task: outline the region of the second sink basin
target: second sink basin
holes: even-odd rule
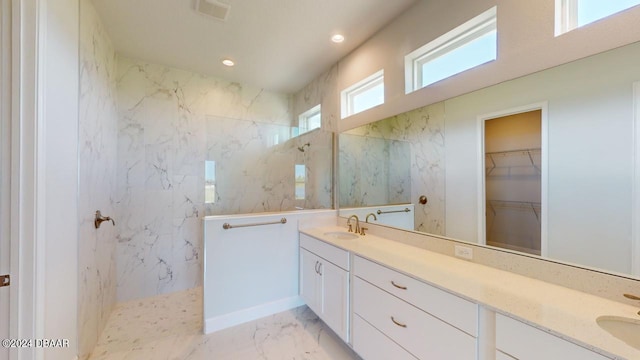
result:
[[[358,235],[349,232],[343,231],[336,231],[332,232],[327,232],[323,234],[337,239],[345,240],[354,239],[358,238]]]
[[[621,340],[627,344],[637,349],[640,349],[640,319],[635,319],[613,316],[600,316],[595,320],[600,327],[608,332],[615,337]]]

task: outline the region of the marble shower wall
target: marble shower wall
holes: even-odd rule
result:
[[[294,164],[304,164],[306,168],[305,197],[303,200],[295,199],[295,209],[333,209],[333,145],[334,133],[319,129],[301,135],[282,145],[282,151],[294,154]],[[304,148],[303,152],[299,151],[300,148]],[[306,148],[303,146],[309,144]]]
[[[382,192],[380,182],[384,179],[389,179],[387,185],[389,191],[386,195],[390,203],[409,202],[415,204],[415,230],[442,235],[445,231],[445,180],[444,123],[445,114],[444,101],[379,121],[354,129],[340,135],[340,176],[340,207],[375,205],[381,199],[373,198],[369,192],[376,188],[376,193]],[[389,144],[401,144],[406,141],[410,147],[408,161],[392,161],[387,171],[396,175],[387,177],[383,176],[385,170],[380,167],[380,157],[387,156],[391,159],[402,157],[402,155],[380,155],[387,151],[391,154],[399,154],[403,151],[401,146]],[[349,175],[343,168],[342,162],[350,164],[358,164],[369,171]],[[426,195],[429,202],[425,205],[419,204],[418,199],[421,195]],[[406,172],[410,171],[410,185],[403,182]],[[357,141],[368,141],[368,145],[358,148]],[[370,145],[377,141],[381,147],[374,151]],[[362,189],[367,190],[367,196],[363,197]],[[363,137],[367,140],[353,140]],[[343,148],[343,141],[348,144]],[[365,153],[362,149],[369,149]]]
[[[319,129],[289,139],[291,127],[287,126],[221,118],[207,118],[207,161],[215,161],[216,189],[215,203],[205,203],[205,215],[221,215],[253,213],[302,209],[319,209],[332,208],[332,143],[333,134]],[[296,164],[305,165],[306,170],[305,199],[295,199],[295,179],[294,170]]]
[[[118,300],[123,301],[182,290],[201,285],[203,236],[201,218],[206,215],[291,210],[296,207],[313,208],[331,208],[331,133],[315,131],[290,139],[292,120],[292,99],[290,95],[278,94],[187,71],[120,57],[118,61],[117,89],[119,116],[118,153],[118,199],[120,222],[117,248]],[[294,164],[306,160],[309,191],[305,200],[294,200]],[[205,161],[215,161],[215,203],[205,203]],[[297,150],[305,143],[312,144],[303,152]]]
[[[294,124],[297,124],[297,117],[302,113],[320,104],[322,111],[321,117],[322,119],[322,129],[326,131],[338,132],[338,121],[340,118],[340,97],[338,87],[338,66],[335,65],[317,77],[310,83],[302,89],[293,95],[293,104]]]
[[[118,115],[116,105],[116,56],[111,42],[90,0],[81,0],[80,5],[80,84],[79,117],[79,271],[78,297],[79,344],[78,350],[80,359],[86,359],[98,340],[116,300],[116,228],[109,223],[104,223],[99,229],[95,229],[93,221],[96,210],[101,210],[103,214],[114,216],[118,223],[121,219],[117,216],[115,202],[116,186]]]
[[[341,134],[339,146],[339,196],[341,208],[362,207],[381,205],[407,203],[411,202],[411,194],[409,190],[411,185],[410,158],[410,145],[407,141],[386,139],[379,137],[365,136],[349,134]]]

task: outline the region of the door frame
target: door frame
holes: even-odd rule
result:
[[[633,82],[633,121],[632,125],[633,129],[633,168],[632,193],[632,208],[631,255],[631,274],[636,277],[640,276],[640,184],[637,183],[640,181],[640,81]]]
[[[1,104],[0,125],[1,145],[0,154],[1,158],[0,163],[2,175],[4,175],[0,181],[0,204],[2,216],[0,220],[1,228],[0,252],[2,253],[0,261],[7,264],[0,269],[0,274],[11,274],[10,262],[11,256],[10,216],[11,212],[11,176],[11,89],[11,59],[12,55],[11,46],[11,0],[0,0],[0,17],[0,45],[2,49],[0,63],[0,100]],[[7,323],[1,325],[4,335],[7,330],[6,336],[10,337],[10,328],[12,323],[9,319],[11,313],[10,309],[12,286],[0,290],[0,310]],[[0,349],[0,356],[9,353],[9,349]]]
[[[77,318],[78,286],[78,177],[79,21],[79,0],[12,0],[12,169],[11,260],[12,282],[11,337],[22,339],[61,338],[70,340],[70,347],[55,348],[55,359],[72,359],[77,356],[78,330]],[[10,360],[39,359],[51,356],[53,350],[37,347],[15,349]]]
[[[44,165],[37,159],[44,146],[45,140],[42,135],[44,131],[42,85],[44,81],[42,65],[38,55],[45,49],[41,41],[45,21],[41,14],[44,3],[38,0],[11,0],[12,33],[11,136],[11,266],[12,284],[10,294],[10,338],[29,339],[43,338],[44,330],[44,239],[43,235],[44,221],[42,214],[42,181],[38,181],[37,173],[42,172]],[[10,351],[10,360],[35,359],[44,359],[43,349],[20,348]]]
[[[478,230],[478,243],[482,245],[486,245],[486,215],[485,174],[485,148],[484,144],[485,132],[485,121],[493,119],[513,115],[526,112],[540,110],[541,114],[541,210],[540,218],[541,230],[541,256],[546,258],[548,250],[548,140],[548,102],[546,101],[505,109],[477,116],[478,150],[477,188]]]

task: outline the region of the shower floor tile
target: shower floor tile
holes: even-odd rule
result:
[[[94,360],[139,360],[182,359],[187,360],[222,359],[245,360],[262,359],[266,360],[297,359],[319,360],[328,359],[359,359],[354,353],[305,306],[206,335],[202,334],[202,288],[197,288],[186,291],[118,304],[113,311],[101,336],[89,359]]]

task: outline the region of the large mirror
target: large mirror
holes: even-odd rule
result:
[[[521,252],[637,278],[640,274],[640,220],[640,49],[640,43],[636,43],[384,119],[340,134],[338,162],[339,207],[341,216],[356,214],[373,222]]]

